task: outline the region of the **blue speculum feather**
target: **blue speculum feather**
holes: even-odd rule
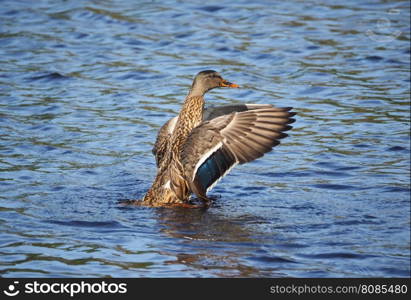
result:
[[[201,184],[202,188],[205,190],[213,184],[217,180],[221,177],[230,166],[221,149],[212,154],[202,165],[198,168],[196,176],[197,181]]]
[[[207,189],[216,179],[216,176],[218,179],[218,174],[216,163],[214,159],[215,158],[210,157],[202,164],[198,170],[197,175],[197,177],[203,189]]]

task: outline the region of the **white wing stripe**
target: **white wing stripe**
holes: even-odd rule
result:
[[[199,167],[215,152],[224,145],[222,144],[224,143],[220,142],[217,144],[207,152],[203,155],[200,158],[194,169],[192,177],[192,181],[194,181],[196,173]]]

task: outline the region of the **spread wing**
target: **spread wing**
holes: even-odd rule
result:
[[[194,128],[183,146],[181,156],[181,160],[184,167],[186,179],[189,184],[192,191],[198,196],[202,198],[206,198],[206,192],[213,187],[216,182],[224,176],[237,164],[241,164],[252,161],[262,156],[281,142],[279,140],[287,136],[284,132],[292,128],[289,124],[295,121],[292,117],[295,113],[289,111],[293,108],[288,107],[284,108],[272,108],[261,108],[239,112],[235,112],[228,115],[223,115],[205,122]]]
[[[156,141],[152,150],[152,152],[156,159],[156,163],[158,167],[159,166],[161,161],[163,158],[167,150],[169,141],[174,129],[177,122],[178,116],[176,116],[166,122],[160,129],[157,136]]]
[[[240,104],[236,105],[216,106],[207,107],[204,111],[203,116],[203,120],[205,121],[210,120],[223,115],[227,115],[234,112],[239,112],[264,108],[270,108],[274,107],[270,104]]]
[[[176,116],[166,122],[160,129],[157,136],[152,152],[156,159],[157,166],[159,166],[167,150],[168,146],[168,142],[172,134],[176,124],[178,116]],[[204,121],[213,119],[214,118],[234,112],[239,112],[244,111],[265,108],[269,108],[273,106],[269,104],[239,104],[237,105],[231,105],[223,106],[209,107],[204,110],[203,117]]]

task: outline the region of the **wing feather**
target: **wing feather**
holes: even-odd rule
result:
[[[223,115],[227,115],[235,112],[239,112],[258,109],[266,108],[279,109],[274,107],[270,104],[239,104],[237,105],[231,105],[210,107],[206,108],[203,114],[203,120],[205,121],[210,120]],[[160,129],[157,136],[152,152],[156,159],[156,163],[158,167],[159,166],[168,148],[168,143],[175,127],[178,116],[176,116],[167,121]]]
[[[206,193],[215,183],[229,172],[236,164],[240,164],[252,161],[262,156],[281,142],[279,140],[287,136],[284,132],[293,128],[289,125],[296,120],[290,118],[296,114],[289,111],[293,108],[288,107],[284,108],[265,107],[237,112],[233,112],[227,115],[222,115],[202,123],[198,127],[194,128],[184,144],[180,155],[186,178],[192,191],[198,196],[203,198],[206,197]]]
[[[168,143],[175,127],[178,117],[176,116],[167,121],[160,129],[157,136],[156,141],[153,147],[152,152],[156,159],[156,163],[158,167],[159,166],[168,148]]]

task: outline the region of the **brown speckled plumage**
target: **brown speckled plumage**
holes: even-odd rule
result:
[[[152,186],[144,197],[143,202],[153,206],[160,206],[184,203],[183,199],[188,198],[189,194],[188,186],[184,178],[184,169],[180,162],[180,155],[182,146],[193,128],[201,123],[204,106],[204,100],[203,96],[192,96],[188,95],[180,112],[173,131],[169,139],[163,142],[161,153],[161,157],[157,158],[158,168],[157,175]],[[162,187],[169,181],[171,189]]]
[[[263,155],[279,143],[279,139],[288,136],[282,132],[291,129],[292,117],[296,113],[290,112],[291,108],[276,108],[268,104],[253,104],[231,105],[204,110],[204,94],[211,89],[218,87],[239,87],[226,81],[216,71],[202,71],[195,78],[193,84],[178,116],[165,123],[159,132],[153,150],[158,168],[156,177],[153,184],[141,201],[136,201],[135,204],[153,206],[167,206],[198,207],[190,203],[189,198],[192,193],[209,203],[206,193],[220,179],[236,165],[251,161]]]

